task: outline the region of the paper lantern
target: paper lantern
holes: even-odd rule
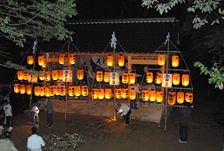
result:
[[[117,99],[121,99],[121,88],[116,88],[115,91],[115,98]]]
[[[97,71],[96,74],[96,81],[98,82],[102,82],[103,80],[103,71]]]
[[[165,55],[163,54],[158,54],[158,65],[163,66],[165,63]]]
[[[112,55],[108,55],[106,59],[106,64],[109,68],[110,67],[114,65],[114,57]]]
[[[186,92],[185,95],[185,101],[190,103],[191,105],[193,102],[193,93],[191,92]]]
[[[76,62],[76,57],[74,53],[70,53],[69,55],[68,53],[68,60],[70,64],[75,64]]]
[[[189,84],[189,74],[183,74],[182,77],[182,85],[184,86],[188,86]]]
[[[28,78],[28,82],[31,82],[36,83],[38,80],[38,73],[33,75],[31,74],[29,74]]]
[[[156,91],[154,90],[149,90],[148,94],[149,92],[149,101],[154,102],[156,101]]]
[[[122,83],[124,84],[128,84],[129,82],[129,74],[125,72],[122,74]]]
[[[39,89],[40,93],[40,96],[44,96],[45,94],[45,87],[43,86],[42,85]]]
[[[28,72],[24,71],[23,72],[23,80],[28,80],[30,74]]]
[[[158,84],[161,84],[162,82],[162,73],[161,72],[157,72],[155,81],[157,85]]]
[[[58,80],[59,75],[58,70],[52,70],[52,80]]]
[[[58,95],[63,96],[67,95],[66,94],[66,87],[64,86],[60,86],[60,94]]]
[[[40,55],[42,56],[38,56],[38,64],[39,66],[43,66],[44,64],[44,59],[45,61],[44,56],[45,55]]]
[[[176,92],[168,92],[168,104],[171,105],[175,105],[176,103]]]
[[[59,80],[63,80],[63,70],[58,70],[58,78]]]
[[[132,72],[130,73],[129,74],[129,84],[135,84],[136,80],[136,74]]]
[[[40,96],[40,86],[35,86],[34,89],[34,95],[36,96]]]
[[[118,59],[118,65],[119,67],[123,67],[125,63],[125,58],[123,54],[119,54]]]
[[[19,71],[21,70],[17,71],[17,79],[19,80],[23,80],[23,71]]]
[[[184,102],[184,92],[177,92],[177,103],[179,104],[183,104]]]
[[[75,89],[74,90],[75,97],[76,95],[77,97],[81,95],[81,87],[79,86],[74,86]]]
[[[31,95],[32,93],[32,85],[30,84],[28,85],[26,85],[26,93],[27,95]]]
[[[51,80],[51,76],[50,71],[45,71],[45,75],[43,76],[45,76],[44,81],[50,81]]]
[[[19,92],[20,85],[18,84],[14,84],[14,91],[15,93],[19,93],[20,91]]]
[[[143,101],[148,101],[149,99],[149,91],[147,90],[142,90],[142,96],[141,96]]]
[[[44,88],[44,93],[45,97],[50,97],[50,88],[46,86]]]
[[[84,70],[82,69],[78,69],[77,72],[77,79],[79,80],[83,80],[84,78]]]
[[[33,55],[28,55],[27,58],[27,64],[29,65],[33,65],[34,63],[34,59]]]
[[[20,86],[19,91],[20,89],[20,94],[25,94],[26,90],[25,84],[20,84]]]
[[[81,90],[82,96],[88,96],[88,86],[87,85],[83,85],[82,87],[81,85]]]
[[[172,76],[172,81],[173,85],[179,85],[180,83],[180,74],[178,73],[174,73]]]
[[[110,72],[106,72],[105,70],[104,75],[104,77],[103,78],[105,83],[108,83],[110,80]]]
[[[92,89],[91,94],[92,99],[94,100],[98,98],[98,90],[96,89]]]
[[[178,67],[179,65],[179,56],[177,55],[173,55],[172,57],[172,61],[171,65],[172,63],[172,67]]]
[[[112,89],[108,88],[106,88],[105,91],[105,99],[111,99],[112,95]]]
[[[130,100],[135,100],[137,95],[136,88],[134,86],[130,86],[129,89],[129,94],[128,95]]]
[[[43,81],[45,78],[45,73],[46,72],[42,71],[40,72],[39,73],[39,80]]]
[[[46,68],[47,63],[45,58],[43,62],[42,68]]]
[[[56,91],[55,95],[56,93],[56,95],[60,95],[61,87],[62,86],[57,85],[56,87],[55,85]]]
[[[50,86],[50,96],[52,96],[56,95],[57,91],[57,87],[55,86]]]
[[[148,83],[152,83],[153,81],[153,72],[146,72],[146,82]]]
[[[102,88],[98,89],[98,99],[102,100],[103,98],[104,100],[104,90],[105,89]]]
[[[65,60],[65,54],[63,53],[61,54],[59,54],[59,64],[64,64]]]
[[[128,89],[126,88],[122,88],[121,91],[121,96],[123,99],[127,99],[128,95]]]
[[[162,90],[160,91],[156,91],[156,102],[161,103],[163,102],[164,94]]]
[[[70,96],[74,96],[74,86],[69,86],[68,89],[68,95]]]

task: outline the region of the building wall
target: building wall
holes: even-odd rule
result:
[[[67,102],[59,100],[53,100],[53,101],[55,112],[60,112],[65,113],[63,112],[69,113],[73,113],[87,115],[96,116],[109,117],[113,117],[114,113],[114,107],[115,103],[113,102],[108,102],[100,101],[102,102],[90,101],[86,101],[68,100]],[[131,118],[135,120],[146,121],[154,122],[156,123],[160,123],[161,117],[162,117],[163,105],[159,104],[139,104],[137,110],[132,109],[132,113]]]

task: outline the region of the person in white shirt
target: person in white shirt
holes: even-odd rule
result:
[[[123,103],[117,103],[117,107],[119,107],[118,112],[117,110],[117,115],[120,115],[124,118],[126,126],[129,126],[131,111],[131,110],[129,106]]]
[[[3,108],[5,116],[5,118],[3,124],[4,125],[10,128],[7,130],[10,131],[12,130],[12,116],[13,116],[12,112],[12,108],[8,101],[6,100],[4,100],[4,104]]]
[[[4,136],[5,138],[4,139],[0,139],[0,150],[3,151],[18,151],[14,145],[14,143],[10,140],[11,134],[10,132],[6,131],[4,132]]]
[[[39,127],[39,113],[40,111],[38,107],[38,103],[37,103],[33,105],[35,106],[32,107],[33,121],[34,126]]]
[[[42,151],[42,147],[46,146],[45,145],[45,143],[42,137],[37,134],[37,129],[36,127],[32,127],[31,129],[32,133],[32,135],[28,137],[27,142],[27,147],[28,151]]]

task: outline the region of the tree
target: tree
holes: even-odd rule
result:
[[[222,66],[221,68],[221,64],[224,60],[223,49],[224,51],[224,40],[223,36],[224,32],[224,12],[223,8],[224,2],[220,0],[142,0],[142,6],[145,7],[154,9],[158,11],[162,15],[172,10],[175,6],[184,5],[185,10],[184,11],[194,16],[192,18],[192,23],[193,29],[202,30],[204,33],[200,40],[196,40],[197,42],[196,47],[201,47],[206,48],[209,52],[214,54],[214,58],[215,62],[210,69],[200,62],[199,61],[195,62],[194,66],[199,68],[201,70],[201,74],[207,75],[209,76],[208,80],[209,84],[215,84],[215,88],[216,87],[220,89],[223,89],[224,77],[224,71]]]
[[[8,39],[15,43],[19,46],[23,46],[27,39],[27,38],[38,39],[49,40],[55,38],[59,40],[63,40],[73,33],[65,28],[65,23],[69,17],[70,19],[77,14],[75,0],[56,0],[52,1],[42,0],[35,0],[31,1],[27,0],[1,0],[0,5],[0,37]]]

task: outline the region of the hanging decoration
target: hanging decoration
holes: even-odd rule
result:
[[[27,64],[29,65],[33,65],[34,63],[34,59],[33,55],[28,55],[27,58]]]
[[[123,67],[125,63],[125,58],[123,54],[119,54],[118,59],[118,65],[119,67]]]
[[[152,83],[153,81],[153,72],[146,72],[146,82],[148,83]]]
[[[179,85],[180,83],[180,74],[178,73],[174,73],[172,77],[173,86],[174,85]]]
[[[188,86],[189,84],[189,74],[182,74],[182,85],[184,86]]]
[[[108,55],[106,60],[106,64],[108,67],[112,67],[114,64],[114,57],[112,55]]]
[[[172,67],[178,67],[179,65],[179,56],[177,55],[173,55],[172,57],[172,61],[171,65],[172,63]]]

